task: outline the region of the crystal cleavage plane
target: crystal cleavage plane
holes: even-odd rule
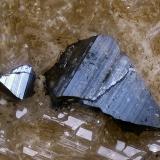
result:
[[[142,78],[138,75],[134,66],[130,59],[123,53],[121,51],[116,41],[112,37],[103,35],[99,35],[85,40],[80,41],[68,47],[66,51],[60,59],[59,63],[54,66],[51,70],[46,73],[46,77],[49,81],[48,86],[54,102],[57,104],[62,101],[66,100],[75,99],[81,103],[88,106],[93,107],[100,108],[102,112],[103,112],[117,119],[135,124],[160,128],[160,108],[151,95],[144,82]]]

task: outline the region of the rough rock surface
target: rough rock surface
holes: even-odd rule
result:
[[[140,130],[134,128],[135,132],[123,131],[122,127],[114,121],[98,112],[86,109],[82,109],[78,106],[68,106],[68,108],[58,111],[51,109],[50,98],[45,94],[43,84],[45,80],[42,74],[56,63],[60,55],[68,45],[81,39],[84,39],[99,33],[111,35],[120,42],[120,47],[134,62],[139,72],[144,78],[156,99],[160,102],[160,59],[159,46],[160,24],[160,0],[150,0],[96,0],[92,1],[84,0],[26,0],[0,0],[0,72],[3,72],[26,62],[32,64],[38,76],[36,83],[35,92],[34,96],[22,102],[10,102],[7,98],[0,95],[0,159],[4,160],[13,159],[26,160],[31,159],[53,159],[54,156],[57,159],[80,159],[107,159],[107,155],[103,153],[108,148],[116,152],[115,148],[118,139],[125,142],[126,146],[130,145],[141,150],[145,150],[148,154],[146,159],[159,159],[158,155],[148,152],[149,148],[155,151],[159,148],[153,144],[159,144],[159,131],[150,131],[136,132]],[[71,129],[76,128],[76,124],[81,124],[81,131],[87,129],[92,132],[92,141],[88,141],[84,138],[84,132],[81,137],[77,136],[80,132]],[[21,110],[22,112],[25,107],[28,112],[20,119],[16,119],[16,111]],[[59,112],[65,115],[64,119],[57,120]],[[126,148],[125,153],[133,151],[133,148]],[[75,125],[69,127],[70,122],[74,122],[77,117]],[[148,149],[147,145],[150,144]]]

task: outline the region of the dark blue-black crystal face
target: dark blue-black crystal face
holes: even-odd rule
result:
[[[144,82],[142,78],[138,75],[134,66],[130,59],[124,54],[121,51],[116,41],[112,37],[103,35],[98,35],[100,36],[93,37],[87,40],[83,40],[72,45],[67,49],[60,61],[60,62],[47,73],[52,72],[51,77],[55,77],[56,72],[58,69],[60,74],[54,79],[50,80],[52,82],[52,86],[50,86],[50,92],[54,98],[54,102],[58,102],[57,104],[62,101],[66,101],[70,99],[75,99],[87,106],[99,108],[103,112],[115,118],[123,121],[132,123],[140,125],[148,126],[160,128],[160,109],[154,99],[151,95]]]
[[[23,99],[29,96],[30,96],[33,91],[33,85],[35,78],[35,74],[31,66],[29,65],[23,65],[14,69],[8,73],[5,74],[0,77],[0,82],[3,87],[14,96],[17,98],[22,100]]]

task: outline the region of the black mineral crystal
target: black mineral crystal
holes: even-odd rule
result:
[[[132,62],[126,55],[122,53],[116,41],[112,37],[103,35],[99,35],[85,40],[80,41],[68,47],[66,51],[60,59],[59,63],[54,66],[46,75],[49,80],[48,84],[53,100],[56,104],[60,104],[61,101],[75,99],[79,102],[87,106],[99,108],[103,112],[117,119],[128,122],[141,125],[155,127],[160,128],[160,109],[151,95],[150,92],[145,85],[143,80],[137,73],[135,68]]]
[[[15,97],[22,100],[23,99],[27,97],[32,94],[33,89],[33,85],[35,78],[35,74],[31,66],[29,65],[22,65],[12,70],[8,73],[4,74],[0,76],[0,84],[1,88],[3,88],[8,91],[7,92],[12,94]]]

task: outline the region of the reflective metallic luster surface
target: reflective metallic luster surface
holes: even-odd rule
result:
[[[51,109],[50,99],[48,95],[45,95],[45,90],[42,83],[45,81],[44,73],[57,62],[58,58],[67,46],[81,39],[85,39],[92,36],[100,33],[112,35],[119,42],[122,49],[134,62],[138,71],[144,78],[153,95],[157,99],[160,105],[160,47],[159,43],[160,35],[160,0],[0,0],[0,73],[6,73],[6,71],[24,64],[31,64],[37,76],[35,88],[36,91],[34,95],[22,101],[14,102],[7,101],[7,97],[0,97],[0,129],[2,133],[0,133],[0,160],[54,160],[86,160],[90,159],[95,160],[106,160],[111,159],[111,154],[102,151],[112,151],[109,153],[119,153],[125,156],[123,152],[115,149],[118,140],[124,142],[124,148],[129,146],[146,152],[145,160],[160,160],[158,153],[149,151],[148,145],[153,146],[155,151],[159,150],[160,131],[147,131],[143,130],[137,133],[137,129],[133,128],[132,132],[124,130],[114,120],[109,118],[101,112],[96,112],[77,105],[70,105],[59,110]],[[66,125],[62,126],[61,121],[73,120],[67,116],[71,116],[84,122],[81,127],[82,128],[92,131],[92,141],[88,141],[80,137],[76,131]],[[18,119],[15,117],[18,111],[24,112],[25,107],[28,112],[22,117]],[[58,120],[58,114],[65,112],[65,116]],[[43,114],[48,115],[48,119],[43,118]],[[136,160],[144,155],[137,155]],[[133,151],[127,149],[128,153]]]
[[[31,91],[33,90],[33,85],[35,78],[35,74],[31,66],[27,65],[22,65],[24,66],[20,66],[14,69],[10,72],[6,74],[1,76],[0,79],[0,83],[4,86],[16,97],[22,100],[23,99],[29,96]]]
[[[62,100],[67,99],[71,99],[76,98],[80,100],[83,104],[94,107],[99,108],[105,113],[110,115],[117,119],[124,121],[142,125],[156,127],[160,128],[160,110],[158,105],[154,100],[149,91],[146,87],[143,81],[137,73],[132,63],[128,57],[120,52],[120,48],[114,39],[108,36],[103,35],[99,35],[94,41],[92,40],[88,43],[92,45],[87,45],[84,52],[82,49],[83,47],[76,44],[70,50],[70,58],[64,60],[66,64],[62,70],[66,70],[59,78],[58,82],[53,86],[51,95],[52,93],[60,102],[60,97]],[[62,64],[58,67],[61,68]]]

